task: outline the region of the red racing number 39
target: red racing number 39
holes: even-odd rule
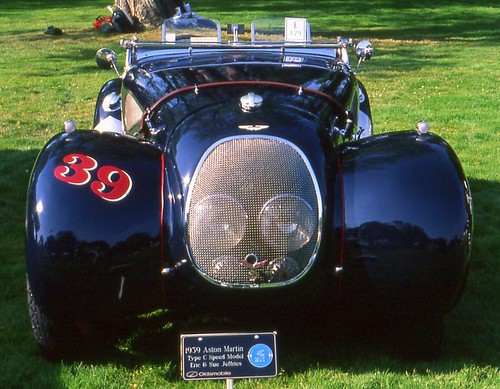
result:
[[[128,173],[118,167],[106,165],[100,167],[97,161],[93,158],[87,155],[74,153],[66,155],[63,159],[64,165],[57,166],[54,170],[55,177],[61,181],[73,185],[87,185],[90,181],[90,188],[94,194],[107,201],[119,201],[124,199],[129,193],[132,187],[132,180]],[[96,169],[97,179],[93,180],[93,174]]]

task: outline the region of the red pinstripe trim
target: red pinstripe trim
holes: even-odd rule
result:
[[[165,280],[162,274],[162,270],[165,265],[165,251],[164,220],[164,215],[165,199],[164,195],[165,175],[165,158],[164,153],[161,154],[160,163],[161,167],[160,176],[160,213],[159,217],[160,227],[160,272],[162,295],[163,301],[163,305],[166,306],[166,300],[165,284]]]
[[[340,187],[341,194],[342,210],[341,238],[340,247],[340,265],[343,269],[344,264],[345,248],[344,246],[345,242],[345,200],[344,181],[342,167],[340,159],[340,155],[337,159],[338,171]],[[341,273],[339,278],[338,289],[338,299],[339,305],[342,301],[342,294],[343,290],[342,286],[343,274]]]

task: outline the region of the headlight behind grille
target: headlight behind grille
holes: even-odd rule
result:
[[[299,249],[309,242],[317,227],[317,215],[315,215],[311,206],[306,201],[299,197],[291,195],[280,195],[273,198],[266,203],[262,209],[259,218],[263,235],[269,245],[276,247],[286,247],[288,251],[294,251]]]
[[[208,251],[213,247],[217,245],[222,250],[227,250],[232,248],[240,242],[244,235],[248,218],[245,211],[235,198],[225,195],[220,195],[214,194],[204,198],[193,207],[192,213],[190,218],[193,228],[202,234],[206,238],[198,243],[205,245],[204,251]]]
[[[269,285],[292,281],[304,273],[314,260],[319,243],[321,202],[317,183],[307,159],[297,147],[282,139],[262,136],[229,137],[214,145],[205,153],[196,170],[189,189],[186,214],[188,247],[193,261],[203,274],[212,280],[222,284],[237,286],[257,286],[263,284]]]

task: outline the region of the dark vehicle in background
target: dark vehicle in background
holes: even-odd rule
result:
[[[252,312],[254,317],[267,316],[277,311],[301,313],[314,319],[315,312],[331,315],[344,308],[359,310],[375,308],[406,317],[412,344],[428,356],[440,350],[444,315],[458,302],[466,281],[472,233],[471,194],[460,163],[450,146],[420,121],[416,130],[374,134],[368,94],[356,74],[359,64],[372,56],[372,46],[365,40],[355,46],[357,63],[350,64],[348,52],[353,42],[340,37],[334,42],[312,42],[306,19],[286,19],[280,28],[266,20],[252,24],[250,40],[246,41],[243,26],[228,26],[229,38],[224,44],[220,25],[206,20],[186,19],[178,26],[166,21],[161,42],[122,41],[127,59],[122,73],[117,72],[115,52],[104,48],[96,54],[98,65],[115,69],[119,76],[105,83],[97,98],[93,130],[76,130],[72,123],[48,142],[37,159],[29,186],[26,223],[26,252],[29,310],[36,340],[44,351],[58,354],[86,332],[112,319],[132,317],[163,308],[188,316],[203,311],[236,317],[239,312]]]

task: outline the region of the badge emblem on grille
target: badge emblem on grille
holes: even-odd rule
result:
[[[269,128],[269,125],[261,124],[253,125],[255,124],[249,124],[247,125],[239,125],[238,127],[243,130],[252,131],[260,131]]]

